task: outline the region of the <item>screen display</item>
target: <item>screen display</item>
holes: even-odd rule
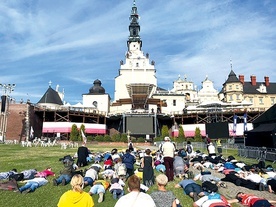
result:
[[[218,138],[229,138],[229,127],[228,122],[218,122],[214,123],[206,123],[206,134],[208,134],[208,137],[212,139],[213,138],[217,139]]]
[[[154,132],[154,117],[150,116],[133,116],[131,117],[126,117],[126,131],[130,130],[131,134],[153,134]]]

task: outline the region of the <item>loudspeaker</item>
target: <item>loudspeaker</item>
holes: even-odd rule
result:
[[[3,96],[5,95],[1,96],[1,112],[5,112],[6,106],[6,102],[7,96]]]

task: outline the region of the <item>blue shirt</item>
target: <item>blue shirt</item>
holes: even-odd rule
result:
[[[190,179],[185,179],[180,182],[179,183],[179,184],[183,189],[188,185],[192,183],[195,183],[195,181]]]

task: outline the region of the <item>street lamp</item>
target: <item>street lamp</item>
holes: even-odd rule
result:
[[[0,84],[1,90],[2,88],[1,105],[1,109],[0,126],[0,142],[4,142],[6,137],[7,121],[8,114],[9,102],[10,100],[9,95],[14,89],[16,85],[14,84]]]

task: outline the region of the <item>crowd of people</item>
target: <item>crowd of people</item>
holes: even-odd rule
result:
[[[29,193],[33,192],[38,188],[48,183],[47,176],[56,176],[52,180],[54,186],[71,184],[72,189],[66,192],[61,196],[57,205],[58,207],[73,206],[84,206],[91,207],[95,205],[91,195],[98,195],[98,203],[104,202],[106,193],[110,193],[116,201],[115,207],[133,206],[166,207],[181,207],[181,204],[172,191],[167,190],[166,185],[171,181],[176,189],[181,188],[184,192],[183,196],[189,196],[193,201],[193,207],[206,207],[212,206],[229,207],[233,203],[240,203],[247,206],[258,207],[271,207],[276,201],[263,198],[241,192],[238,192],[235,198],[227,198],[218,192],[220,188],[227,188],[229,183],[247,188],[252,190],[265,191],[272,193],[276,192],[276,173],[271,166],[265,166],[265,162],[262,160],[256,164],[250,165],[237,160],[233,156],[223,157],[221,147],[222,147],[220,139],[216,141],[217,150],[211,140],[207,144],[207,154],[201,152],[195,149],[189,140],[185,146],[178,149],[169,137],[165,137],[163,143],[159,146],[158,150],[137,150],[131,142],[125,151],[120,151],[114,148],[111,152],[95,153],[91,153],[84,144],[80,147],[74,156],[67,155],[60,159],[64,167],[57,176],[50,167],[40,172],[35,169],[25,170],[19,173],[14,169],[8,172],[4,172],[0,173],[0,180],[11,180],[6,182],[1,182],[0,189],[7,189],[22,193]],[[22,179],[26,183],[19,187],[15,181],[21,181]],[[157,186],[157,190],[153,191],[152,186]],[[83,191],[85,187],[89,188],[88,192]],[[214,172],[219,173],[219,177],[214,174]],[[74,161],[75,157],[77,161],[75,165]]]

